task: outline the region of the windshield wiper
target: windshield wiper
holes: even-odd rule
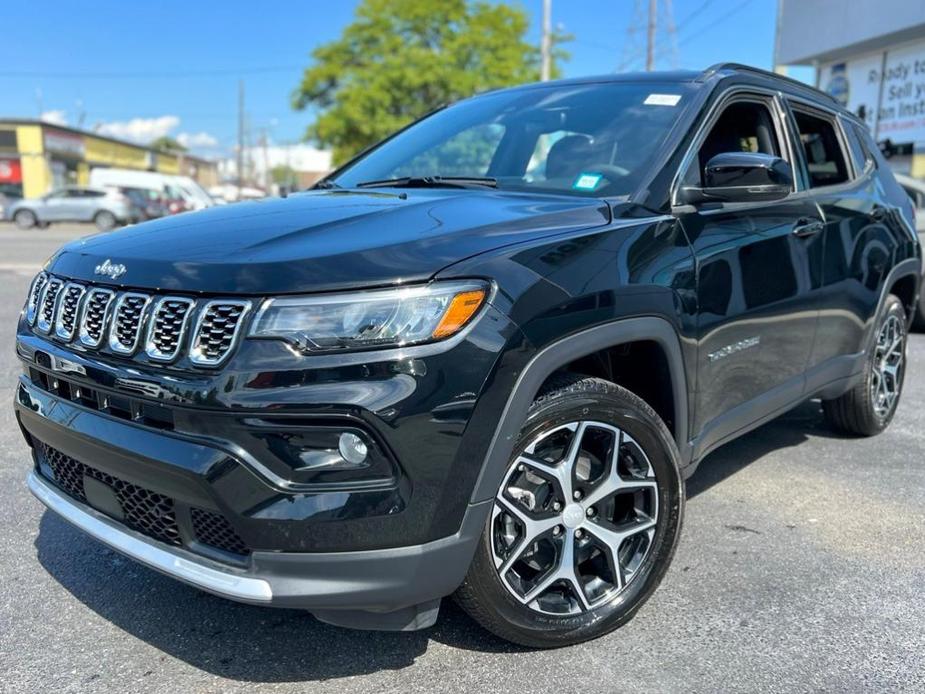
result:
[[[402,177],[367,181],[356,184],[356,188],[385,187],[424,188],[449,187],[461,188],[478,187],[488,187],[493,188],[497,187],[497,179],[490,177],[482,177],[425,176],[421,177]]]

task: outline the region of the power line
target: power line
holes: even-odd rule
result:
[[[677,44],[680,46],[686,43],[705,32],[724,22],[753,2],[755,0],[745,0],[737,5],[717,19],[700,28],[697,33],[685,37]]]
[[[712,4],[713,0],[705,0],[701,4],[679,22],[679,26],[685,27],[695,18],[705,10]]]

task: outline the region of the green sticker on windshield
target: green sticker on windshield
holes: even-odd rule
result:
[[[593,173],[580,173],[573,184],[573,189],[580,190],[594,190],[599,184],[603,177],[601,174]]]

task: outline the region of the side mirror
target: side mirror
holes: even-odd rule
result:
[[[695,204],[707,202],[745,202],[777,200],[786,197],[792,190],[793,180],[789,164],[779,157],[762,153],[740,152],[719,153],[711,158],[704,169],[704,187],[684,186],[679,192],[680,201],[684,204]]]

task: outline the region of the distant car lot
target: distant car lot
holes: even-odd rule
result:
[[[810,403],[710,455],[688,485],[690,501],[678,555],[664,583],[631,624],[600,640],[555,652],[524,651],[493,638],[449,604],[434,629],[413,634],[353,632],[326,626],[299,612],[261,609],[222,601],[154,573],[112,553],[44,510],[27,492],[23,481],[31,463],[9,406],[19,368],[12,349],[16,321],[30,276],[63,241],[96,232],[92,225],[61,225],[25,231],[0,223],[0,451],[0,540],[5,550],[0,575],[0,691],[133,692],[205,691],[502,692],[767,691],[922,691],[925,686],[925,386],[925,335],[911,336],[907,387],[893,425],[883,436],[859,441],[837,438],[824,426],[816,404]]]

